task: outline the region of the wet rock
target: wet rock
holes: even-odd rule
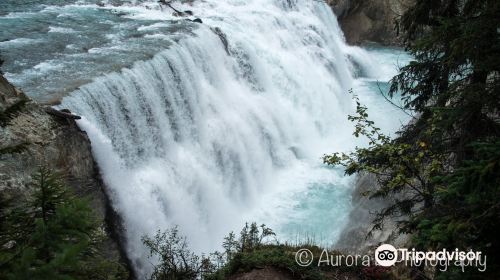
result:
[[[375,213],[379,212],[391,204],[390,199],[382,198],[372,198],[371,200],[367,194],[377,189],[377,183],[375,177],[370,174],[362,174],[358,176],[355,187],[352,194],[352,204],[354,206],[349,215],[349,221],[343,230],[335,247],[343,251],[353,254],[366,254],[374,250],[378,245],[386,243],[391,244],[397,247],[403,247],[407,241],[409,236],[402,234],[394,234],[399,220],[396,218],[387,218],[382,229],[373,230],[369,236],[368,233],[372,230]],[[406,217],[401,218],[403,221]]]
[[[371,42],[379,43],[385,45],[401,45],[401,39],[397,33],[395,22],[411,4],[415,0],[327,0],[337,17],[340,25],[346,37],[346,41],[350,44],[361,44]]]
[[[229,46],[226,34],[218,27],[212,28],[214,27],[209,28],[219,37],[224,47],[227,54],[230,55]]]

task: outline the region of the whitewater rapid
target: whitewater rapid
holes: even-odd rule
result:
[[[325,153],[352,149],[358,143],[352,139],[352,124],[347,122],[347,115],[353,113],[354,106],[348,89],[375,92],[368,83],[388,75],[367,52],[361,49],[347,46],[334,16],[329,7],[320,1],[242,0],[208,0],[180,8],[192,10],[205,24],[183,23],[193,27],[190,36],[169,42],[168,46],[151,59],[134,63],[132,67],[101,76],[75,90],[63,100],[61,107],[68,108],[83,118],[78,124],[90,137],[94,154],[99,166],[114,208],[123,220],[127,254],[140,278],[149,273],[151,264],[140,237],[177,225],[195,252],[209,252],[220,247],[224,235],[242,227],[245,221],[255,221],[268,224],[280,234],[282,239],[293,241],[294,236],[319,232],[317,237],[332,245],[345,224],[350,208],[351,178],[344,177],[342,171],[321,165],[321,156]],[[134,7],[134,18],[157,20],[165,11]],[[213,31],[219,27],[228,43],[227,51],[220,36]],[[384,112],[375,112],[379,119],[385,119]],[[396,124],[383,124],[393,129]]]

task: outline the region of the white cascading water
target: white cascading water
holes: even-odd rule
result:
[[[315,167],[321,165],[321,155],[328,152],[348,149],[354,145],[350,139],[352,127],[345,118],[354,108],[348,91],[353,85],[353,67],[347,56],[363,60],[362,51],[345,45],[343,36],[329,7],[320,1],[306,0],[206,0],[184,9],[190,9],[204,21],[190,36],[177,42],[148,61],[135,63],[132,68],[103,76],[81,87],[63,100],[63,106],[84,117],[79,124],[88,134],[114,207],[124,221],[127,254],[140,278],[150,272],[151,265],[147,258],[148,253],[140,240],[143,235],[152,235],[158,230],[178,225],[194,250],[206,252],[219,248],[223,237],[230,231],[241,228],[245,221],[267,222],[265,213],[272,213],[274,209],[265,209],[264,197],[270,197],[278,189],[285,189],[293,177],[315,176]],[[220,37],[213,32],[213,27],[219,27],[228,39],[227,51]],[[339,180],[346,180],[333,171],[324,170]],[[345,217],[339,217],[338,227],[342,225],[348,213],[344,209]]]

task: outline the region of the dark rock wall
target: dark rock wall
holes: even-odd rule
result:
[[[373,42],[385,45],[397,46],[402,44],[396,28],[395,20],[407,10],[413,0],[326,0],[330,5],[337,16],[340,25],[345,35],[346,40],[349,44],[356,45]]]

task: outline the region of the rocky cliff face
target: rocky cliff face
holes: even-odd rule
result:
[[[372,42],[379,43],[385,45],[394,45],[396,46],[401,44],[401,39],[397,33],[395,22],[411,4],[414,0],[326,0],[331,6],[338,18],[339,23],[344,33],[348,43],[357,45]]]
[[[8,198],[21,199],[29,196],[31,177],[42,164],[64,173],[66,186],[72,189],[77,195],[89,197],[107,235],[102,250],[105,256],[111,260],[122,260],[117,242],[113,238],[110,222],[114,220],[112,211],[108,205],[98,170],[92,156],[90,142],[85,132],[80,131],[74,120],[55,116],[47,113],[45,108],[28,98],[24,94],[9,83],[4,77],[0,74],[0,114],[4,116],[7,109],[22,100],[27,100],[15,113],[11,114],[8,122],[3,122],[0,117],[0,150],[4,150],[0,155],[0,192]],[[22,144],[24,148],[18,153],[5,152],[6,147],[15,147]]]
[[[372,231],[370,236],[368,234],[373,226],[373,220],[375,217],[375,213],[380,212],[390,204],[389,199],[381,198],[371,198],[362,195],[363,193],[372,192],[376,189],[376,180],[373,175],[369,174],[358,175],[356,184],[352,194],[352,201],[354,208],[349,215],[349,221],[342,233],[335,247],[346,252],[364,254],[373,252],[379,245],[384,243],[391,244],[396,247],[403,247],[408,240],[408,235],[403,235],[395,234],[398,219],[394,218],[387,218],[383,228]]]

